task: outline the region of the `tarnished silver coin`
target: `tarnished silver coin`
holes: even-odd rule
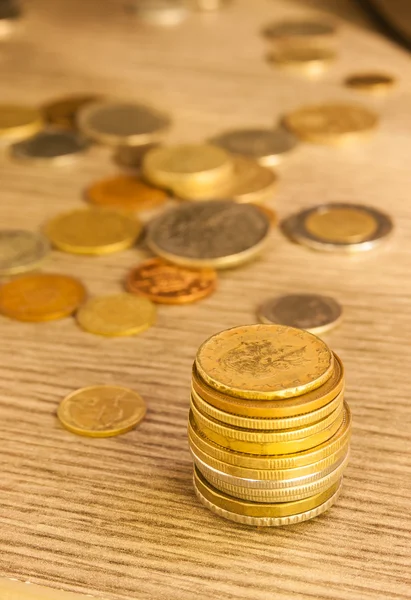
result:
[[[14,144],[10,148],[10,155],[15,159],[41,163],[46,162],[52,162],[55,164],[64,164],[70,162],[87,149],[89,145],[87,141],[76,133],[65,130],[56,130],[52,129],[47,131],[43,131],[30,138]]]
[[[26,272],[35,269],[50,252],[50,245],[46,238],[41,234],[29,231],[21,230],[0,230],[0,276],[6,276]]]

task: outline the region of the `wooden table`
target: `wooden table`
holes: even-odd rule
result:
[[[271,69],[264,60],[265,47],[258,30],[272,18],[316,16],[315,3],[296,3],[285,0],[234,0],[231,8],[216,15],[195,15],[175,30],[143,28],[122,10],[122,1],[85,0],[27,0],[26,17],[20,31],[0,45],[2,100],[38,104],[62,94],[90,91],[145,101],[169,110],[176,120],[169,141],[199,141],[232,126],[272,125],[284,111],[304,103],[335,99],[362,102],[375,108],[381,116],[381,130],[370,142],[340,150],[303,145],[280,170],[281,182],[274,204],[281,218],[302,207],[330,200],[367,203],[392,213],[397,229],[391,245],[358,257],[323,255],[292,244],[275,231],[269,251],[258,261],[221,275],[218,293],[203,302],[187,307],[158,307],[158,325],[137,338],[104,339],[81,332],[71,318],[47,324],[20,324],[1,317],[0,404],[1,459],[0,561],[2,600],[50,600],[91,596],[108,600],[165,599],[169,600],[374,599],[411,598],[410,574],[411,374],[410,250],[411,222],[410,178],[411,126],[409,55],[370,29],[359,28],[360,14],[349,2],[324,3],[350,19],[341,21],[339,60],[321,81],[314,82]],[[325,338],[347,365],[347,397],[354,415],[352,455],[340,501],[327,515],[305,524],[281,529],[252,529],[227,522],[206,511],[193,496],[191,463],[186,434],[191,364],[199,344],[214,331],[255,321],[255,306],[269,295],[298,291],[324,292],[338,298],[345,307],[345,323]],[[91,181],[118,171],[107,148],[97,148],[73,167],[54,169],[12,163],[6,156],[1,158],[2,197],[0,211],[2,227],[35,229],[56,213],[82,206],[83,190]],[[56,418],[56,409],[63,396],[81,386],[116,383],[136,389],[147,401],[150,413],[138,429],[121,437],[104,440],[81,438],[63,430]],[[44,270],[78,275],[93,295],[120,292],[127,269],[145,257],[142,251],[132,250],[107,257],[89,258],[54,252]],[[358,70],[376,68],[397,74],[401,81],[398,90],[383,101],[361,96],[341,86],[342,77]],[[11,580],[49,586],[48,592]]]

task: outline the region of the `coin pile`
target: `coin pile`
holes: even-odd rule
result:
[[[327,510],[336,500],[340,492],[343,472],[348,460],[351,418],[348,406],[344,401],[344,372],[342,363],[323,341],[306,331],[279,325],[249,325],[226,330],[209,338],[198,350],[192,371],[191,405],[188,428],[189,442],[195,465],[194,480],[195,492],[202,503],[213,512],[228,519],[250,525],[274,526],[298,523],[313,518]]]

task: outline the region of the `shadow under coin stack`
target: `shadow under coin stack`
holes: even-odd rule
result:
[[[344,400],[344,373],[341,361],[322,340],[303,330],[277,325],[252,325],[233,328],[214,335],[199,348],[193,369],[189,426],[189,441],[195,464],[194,487],[199,500],[213,512],[228,519],[249,525],[270,526],[293,524],[313,518],[327,510],[337,499],[341,488],[342,476],[348,460],[351,420],[350,411]]]

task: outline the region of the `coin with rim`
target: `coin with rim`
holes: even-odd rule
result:
[[[374,94],[385,93],[391,90],[396,85],[397,81],[395,77],[386,73],[376,72],[365,72],[363,73],[359,73],[353,74],[347,77],[344,82],[347,87],[363,92]]]
[[[0,276],[12,275],[32,270],[38,267],[42,261],[46,258],[50,251],[50,246],[48,241],[44,236],[39,233],[23,230],[0,230]]]
[[[100,180],[92,184],[87,190],[86,194],[89,201],[97,206],[128,211],[137,211],[150,210],[161,206],[169,198],[164,191],[149,185],[136,176],[120,174],[115,176]]]
[[[89,148],[89,143],[77,133],[65,130],[49,129],[51,130],[42,131],[27,139],[18,142],[11,145],[9,151],[12,158],[18,160],[26,161],[32,163],[60,165],[68,164],[72,162],[84,153]]]
[[[315,47],[317,46],[309,47],[294,47],[292,46],[279,49],[269,54],[267,58],[269,62],[280,68],[311,77],[315,77],[323,74],[330,66],[337,56],[336,52],[329,48]]]
[[[35,134],[43,128],[43,121],[42,116],[39,110],[27,106],[8,104],[0,104],[0,142],[5,142],[22,140]]]
[[[143,420],[146,413],[146,404],[139,394],[121,386],[101,385],[79,389],[69,395],[60,403],[57,413],[59,420],[64,427],[73,433],[89,437],[102,438],[115,436],[123,434],[133,429]]]
[[[76,124],[77,114],[79,110],[88,104],[101,100],[99,96],[90,94],[77,94],[60,97],[48,102],[42,106],[42,110],[45,120],[52,125],[71,130],[76,130],[77,128]]]

